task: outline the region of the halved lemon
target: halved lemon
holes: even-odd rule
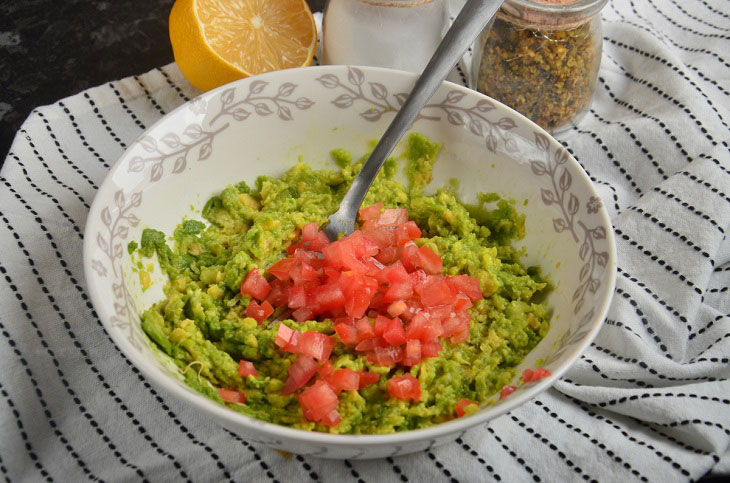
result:
[[[176,0],[170,15],[169,30],[175,60],[185,77],[197,88],[206,91],[241,78],[275,70],[305,66],[311,63],[317,43],[317,31],[311,11],[305,0]]]

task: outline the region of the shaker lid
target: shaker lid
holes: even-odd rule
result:
[[[542,29],[568,29],[577,27],[591,20],[606,4],[609,0],[505,0],[498,14],[500,18],[514,23],[523,28]]]

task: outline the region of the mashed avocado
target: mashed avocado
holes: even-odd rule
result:
[[[536,267],[524,268],[511,242],[524,236],[524,216],[515,211],[514,204],[491,194],[480,195],[475,206],[459,202],[452,187],[441,189],[432,195],[424,195],[440,145],[416,133],[408,139],[405,153],[408,188],[393,179],[399,167],[394,158],[388,161],[371,188],[362,206],[383,202],[386,208],[405,208],[424,233],[418,244],[426,245],[443,258],[443,274],[467,274],[477,279],[485,296],[470,309],[472,319],[469,340],[458,345],[442,339],[443,348],[438,357],[425,359],[409,371],[420,381],[422,396],[418,403],[391,398],[386,389],[389,376],[403,374],[403,369],[371,364],[362,355],[337,343],[330,360],[335,367],[376,372],[385,377],[359,391],[343,391],[339,396],[342,421],[335,429],[305,420],[295,395],[280,395],[289,367],[298,356],[280,350],[273,342],[280,323],[302,331],[317,331],[336,337],[331,320],[299,322],[279,319],[280,309],[261,325],[244,315],[249,299],[238,290],[245,275],[253,268],[265,269],[284,255],[284,250],[297,239],[301,228],[312,221],[324,226],[362,165],[343,149],[331,151],[338,170],[315,170],[300,162],[280,178],[260,176],[252,188],[243,182],[229,186],[206,203],[202,213],[207,222],[184,220],[175,230],[171,247],[162,232],[146,228],[138,246],[133,242],[129,248],[148,258],[156,253],[163,271],[169,277],[164,298],[142,314],[142,328],[152,341],[177,364],[188,385],[222,404],[216,388],[232,388],[245,392],[246,404],[226,404],[232,409],[259,419],[300,429],[353,434],[388,433],[426,427],[455,417],[454,406],[462,398],[485,403],[514,377],[516,366],[549,330],[550,310],[540,302],[548,287]],[[240,377],[237,368],[239,360],[253,361],[260,376]]]

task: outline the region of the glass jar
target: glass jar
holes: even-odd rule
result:
[[[608,0],[505,0],[492,25],[485,29],[475,47],[470,81],[472,87],[515,109],[548,131],[559,131],[572,126],[588,110],[595,86],[601,59],[602,41],[600,11]]]
[[[322,64],[345,64],[387,67],[421,73],[436,49],[445,31],[447,24],[447,6],[445,0],[328,0],[324,10],[322,46]]]

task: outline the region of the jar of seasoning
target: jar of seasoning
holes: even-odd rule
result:
[[[470,81],[472,87],[510,106],[547,130],[555,132],[570,127],[588,110],[595,86],[601,59],[602,41],[600,11],[608,0],[505,0],[492,25],[483,32],[475,47]]]
[[[322,46],[322,64],[344,64],[388,67],[420,73],[424,69],[437,47],[446,29],[448,20],[446,0],[328,0],[324,10]]]

